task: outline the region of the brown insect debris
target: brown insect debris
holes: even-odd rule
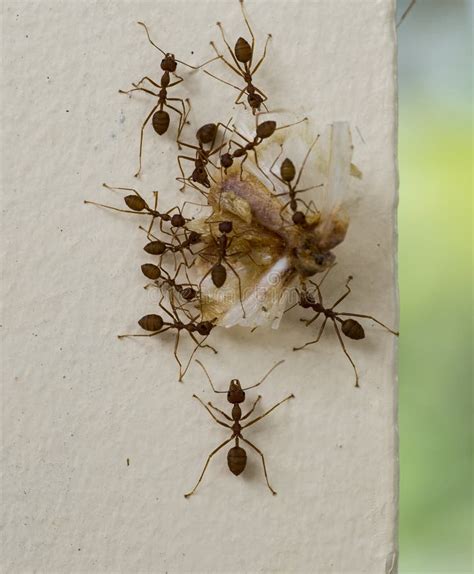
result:
[[[365,338],[365,332],[362,326],[354,317],[369,319],[375,322],[394,335],[398,337],[399,333],[391,329],[374,317],[370,315],[336,311],[335,309],[351,292],[349,284],[353,277],[349,276],[345,285],[346,292],[337,299],[331,307],[325,307],[320,287],[330,271],[330,268],[324,275],[319,283],[309,281],[315,288],[317,300],[314,298],[314,294],[304,290],[300,295],[300,300],[298,305],[305,309],[311,309],[315,314],[311,320],[300,319],[308,326],[314,322],[322,315],[324,318],[317,335],[316,339],[308,342],[300,347],[294,347],[292,351],[296,351],[304,349],[320,340],[328,321],[332,321],[334,328],[342,349],[352,366],[355,374],[355,387],[359,387],[359,377],[357,369],[354,362],[346,349],[342,335],[354,340],[359,340]],[[344,319],[340,317],[349,317]]]
[[[245,392],[262,384],[274,369],[285,361],[281,361],[275,364],[259,382],[246,388],[242,388],[239,380],[235,379],[231,380],[228,391],[220,391],[216,390],[207,371],[201,362],[195,361],[200,365],[207,377],[212,389],[216,393],[227,393],[227,401],[233,405],[230,416],[210,403],[206,405],[197,395],[193,395],[203,406],[218,424],[232,430],[232,435],[210,453],[199,478],[193,489],[183,496],[187,498],[194,494],[202,480],[211,459],[216,453],[230,442],[235,440],[235,445],[228,451],[227,460],[229,470],[236,476],[240,475],[245,469],[247,461],[247,453],[240,445],[240,441],[247,444],[260,455],[262,462],[266,483],[272,494],[276,496],[276,492],[270,485],[268,478],[264,455],[255,445],[242,436],[242,431],[264,418],[280,405],[294,397],[293,393],[276,404],[263,414],[242,425],[242,421],[248,419],[255,409],[261,398],[259,394],[247,413],[242,416],[241,404],[245,402]],[[218,419],[215,413],[217,413],[226,419],[229,423]]]
[[[261,106],[268,110],[265,104],[268,98],[261,90],[254,85],[253,81],[253,77],[266,57],[268,43],[272,34],[268,34],[265,44],[262,56],[252,69],[255,46],[255,37],[250,25],[243,5],[245,0],[239,0],[241,7],[243,17],[252,39],[251,44],[243,38],[239,36],[233,51],[227,40],[221,23],[217,22],[223,40],[234,63],[229,62],[218,50],[213,42],[210,43],[219,58],[232,70],[243,79],[246,85],[241,88],[224,80],[205,70],[205,73],[237,90],[239,94],[235,101],[235,104],[242,104],[245,108],[245,103],[241,101],[242,97],[246,94],[249,106],[254,114],[260,110]]]

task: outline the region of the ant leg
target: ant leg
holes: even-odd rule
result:
[[[232,265],[227,261],[226,262],[227,264],[233,273],[236,277],[238,282],[240,302],[243,314],[243,318],[247,317],[246,316],[245,307],[244,309],[242,298],[242,287],[240,277]]]
[[[129,90],[118,90],[119,93],[127,95],[133,92],[137,91],[141,91],[146,93],[155,97],[159,97],[159,94],[157,94],[150,90],[139,86],[135,84],[131,84],[135,87]]]
[[[158,104],[153,107],[151,111],[146,118],[143,124],[142,124],[140,136],[139,159],[139,166],[138,170],[135,174],[134,177],[139,177],[142,167],[142,161],[143,141],[144,129],[152,116],[155,112],[159,106],[159,104]]]
[[[345,285],[346,291],[332,306],[330,309],[332,310],[348,296],[351,292],[349,285],[350,281],[354,278],[351,276],[349,276]]]
[[[246,109],[247,109],[245,102],[242,102],[241,99],[246,92],[246,87],[240,91],[239,95],[236,99],[234,103],[238,105],[243,105],[245,110]]]
[[[299,171],[295,184],[295,189],[296,189],[298,185],[307,161],[313,149],[317,143],[320,137],[319,133],[309,148],[305,156]]]
[[[217,26],[219,27],[222,38],[237,68],[236,68],[228,62],[227,62],[223,56],[221,56],[222,60],[232,69],[237,73],[241,75],[245,74],[245,70],[242,70],[241,63],[237,59],[227,40],[226,39],[222,25],[220,22],[217,22]],[[217,50],[214,51],[218,54]],[[212,41],[210,45],[213,45]]]
[[[144,76],[137,82],[134,85],[141,88],[142,87],[141,85],[145,80],[152,84],[155,88],[161,89],[161,85],[156,82],[153,80],[148,76]]]
[[[199,342],[192,333],[189,333],[191,337],[196,344],[197,346],[191,357],[191,360],[197,350],[197,348],[207,348],[211,349],[214,353],[214,354],[218,354],[218,352],[215,348],[208,344],[203,344],[204,342],[207,338],[207,336],[202,340],[204,341]]]
[[[388,331],[396,336],[399,336],[399,332],[391,329],[386,325],[381,322],[374,317],[369,315],[353,313],[337,313],[338,316],[352,316],[369,319],[375,322],[384,328]]]
[[[177,139],[179,139],[182,130],[184,126],[183,119],[186,115],[186,113],[184,103],[182,99],[176,98],[167,98],[167,101],[165,102],[165,106],[170,109],[174,110],[175,112],[179,114],[180,118],[178,128]],[[180,101],[183,107],[183,112],[174,107],[167,103],[167,102],[171,101]]]
[[[208,401],[208,406],[217,412],[218,412],[222,415],[228,420],[233,422],[233,419],[227,414],[225,412],[218,408],[211,404],[213,403],[209,402]],[[228,425],[225,426],[227,426],[230,428],[232,428]],[[215,420],[217,420],[216,418]]]
[[[195,160],[196,159],[188,156],[178,155],[180,156],[177,156],[178,163],[182,176],[183,185],[180,189],[181,192],[183,192],[186,184],[184,182],[189,178],[186,178],[181,162],[181,160],[188,160],[193,162],[194,164]]]
[[[268,35],[265,44],[263,54],[253,70],[251,72],[252,77],[257,71],[260,66],[264,60],[266,56],[268,44],[273,35],[269,34]]]
[[[293,393],[281,401],[276,404],[271,408],[263,414],[256,418],[251,421],[245,425],[242,426],[242,430],[254,424],[259,421],[263,418],[265,417],[282,404],[292,398],[294,398],[294,397]]]
[[[249,441],[241,436],[240,437],[241,440],[246,443],[250,446],[261,456],[263,467],[265,477],[268,488],[269,488],[273,495],[276,495],[277,493],[278,492],[274,491],[269,482],[266,468],[264,456],[262,452],[253,444]]]
[[[234,88],[240,92],[242,90],[239,87],[234,85],[227,81],[222,79],[206,70],[204,70],[204,73],[225,84],[229,85],[229,86]]]
[[[288,185],[288,183],[283,180],[280,176],[273,171],[273,169],[275,165],[281,156],[283,152],[283,145],[280,145],[280,152],[275,159],[272,164],[269,171],[274,177],[282,183]],[[286,193],[284,194],[278,194],[277,197],[281,195],[286,195]]]
[[[211,459],[217,452],[235,438],[232,436],[231,438],[225,441],[210,453],[208,457],[202,472],[194,488],[188,493],[184,495],[185,498],[189,498],[196,490],[201,482],[209,463]]]
[[[233,419],[228,416],[227,414],[213,406],[209,402],[207,406],[197,395],[193,394],[193,398],[196,398],[209,413],[214,420],[219,424],[227,428],[231,428],[231,426],[219,420],[214,414],[208,407],[208,405],[225,416],[228,420],[232,421]]]
[[[247,419],[254,411],[258,403],[262,397],[260,396],[262,395],[258,395],[253,405],[247,414],[240,418],[241,421]]]
[[[179,366],[179,377],[178,382],[182,382],[186,371],[183,372],[183,366],[178,356],[178,352],[180,337],[180,331],[178,330],[176,334],[176,336],[174,348],[173,353],[176,360]]]
[[[239,0],[243,17],[248,29],[252,39],[251,51],[253,56],[254,49],[255,45],[255,38],[252,30],[249,23],[246,13],[244,9],[244,0]],[[249,65],[249,67],[251,63],[250,61]]]
[[[84,200],[84,204],[89,204],[94,205],[108,209],[115,211],[126,213],[130,213],[138,215],[148,215],[148,213],[139,212],[123,209],[118,208],[111,206],[110,206],[96,202],[87,200]]]
[[[149,334],[133,334],[117,335],[118,340],[119,339],[135,337],[153,337],[159,334],[161,334],[171,329],[171,326],[167,326],[167,327],[159,331],[154,332]]]
[[[320,328],[318,335],[316,339],[307,343],[300,347],[293,347],[293,351],[296,351],[301,350],[305,348],[310,345],[317,343],[320,339],[323,333],[328,319],[326,316]]]
[[[314,317],[310,320],[301,319],[301,321],[305,322],[306,326],[309,326],[318,319],[321,314],[321,312],[317,312]]]
[[[355,387],[359,388],[359,377],[357,369],[354,363],[345,346],[341,335],[338,327],[334,319],[332,319],[335,330],[340,343],[344,353],[346,355],[352,366],[356,377]]]

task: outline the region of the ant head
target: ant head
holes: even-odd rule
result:
[[[202,166],[200,166],[195,169],[194,170],[192,174],[192,180],[204,186],[205,187],[209,188],[211,184],[210,183],[207,173],[206,169]]]
[[[220,162],[222,167],[224,167],[226,169],[232,166],[233,164],[233,159],[231,154],[229,153],[224,153],[220,158]]]
[[[300,211],[295,211],[292,216],[292,220],[295,225],[305,225],[306,223],[306,217],[304,213]]]
[[[248,95],[247,99],[249,104],[252,109],[256,109],[259,110],[261,105],[263,102],[263,98],[258,94],[254,92],[254,93],[249,92]]]
[[[287,157],[282,163],[280,169],[280,174],[282,179],[287,183],[291,182],[294,178],[296,174],[295,166],[292,161]]]
[[[163,318],[161,316],[153,314],[149,314],[151,315],[146,315],[139,320],[138,323],[142,329],[152,332],[159,331],[161,330],[164,324]]]
[[[235,45],[234,51],[236,57],[239,62],[244,63],[249,63],[252,58],[252,49],[249,43],[243,38],[239,37]]]
[[[168,53],[167,53],[161,62],[161,69],[168,72],[175,72],[177,65],[174,54]]]
[[[156,265],[147,263],[148,264],[143,264],[141,267],[142,272],[148,279],[152,280],[156,280],[160,278],[161,276],[161,269],[157,266]]]
[[[315,300],[312,294],[308,293],[307,291],[303,291],[300,295],[300,306],[304,308],[310,308],[311,306],[315,304]]]
[[[342,332],[348,337],[354,340],[359,340],[365,338],[365,333],[363,328],[359,322],[353,319],[347,319],[342,322],[341,327]]]
[[[234,404],[241,403],[245,401],[245,393],[242,389],[239,380],[233,378],[230,383],[229,389],[227,393],[227,399],[230,403]]]
[[[209,123],[204,125],[197,130],[196,135],[197,140],[202,144],[207,144],[211,143],[214,139],[217,131],[217,125],[213,123]]]
[[[185,287],[187,288],[183,288],[181,292],[181,296],[187,301],[192,301],[190,300],[196,299],[195,298],[197,294],[194,288],[190,287]]]
[[[186,221],[184,217],[181,214],[177,213],[179,214],[174,214],[171,218],[170,222],[173,227],[182,227],[185,225]]]
[[[232,221],[223,221],[219,223],[218,228],[221,233],[226,234],[231,233],[233,229],[233,225]]]
[[[191,231],[188,239],[189,243],[192,244],[199,243],[201,240],[201,234],[195,231]]]
[[[212,330],[214,326],[212,322],[210,321],[201,321],[197,326],[197,330],[200,335],[204,336],[208,336]]]
[[[268,138],[273,135],[276,129],[276,122],[272,120],[268,120],[257,126],[257,128],[256,132],[258,137],[262,139],[264,139]]]

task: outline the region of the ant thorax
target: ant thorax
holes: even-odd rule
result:
[[[345,238],[350,220],[344,208],[351,189],[351,176],[356,172],[352,162],[351,134],[347,123],[338,123],[327,127],[312,150],[305,167],[304,183],[298,187],[307,192],[296,197],[301,224],[295,224],[294,213],[290,207],[287,184],[271,174],[278,174],[286,156],[290,156],[297,137],[288,138],[259,147],[256,158],[250,153],[243,166],[237,163],[217,176],[206,197],[211,215],[191,222],[190,228],[200,233],[206,245],[202,259],[198,259],[196,267],[199,276],[218,255],[218,222],[231,221],[233,230],[228,239],[227,257],[222,263],[230,262],[235,273],[228,273],[225,284],[217,288],[209,276],[201,284],[201,310],[204,318],[217,318],[216,325],[227,327],[242,325],[250,328],[270,325],[276,328],[286,307],[290,292],[302,282],[325,271],[334,264],[336,256],[333,251]],[[308,150],[311,145],[299,141],[298,145]]]

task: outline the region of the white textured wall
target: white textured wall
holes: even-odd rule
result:
[[[221,389],[233,376],[250,385],[282,356],[288,360],[260,390],[264,409],[293,391],[297,397],[250,430],[247,437],[263,449],[277,497],[266,491],[259,460],[251,452],[247,471],[237,479],[227,471],[224,454],[214,460],[197,495],[186,501],[182,495],[193,485],[208,453],[227,436],[192,398],[194,392],[215,401],[200,370],[194,366],[185,385],[177,384],[170,340],[117,340],[115,334],[133,329],[137,318],[151,310],[138,265],[145,261],[137,220],[83,206],[82,199],[112,200],[99,184],[132,185],[139,125],[150,104],[144,99],[130,100],[116,92],[147,73],[159,78],[159,61],[135,21],[145,20],[160,43],[180,58],[200,62],[211,54],[208,41],[218,38],[215,20],[222,20],[233,39],[243,30],[236,1],[7,1],[3,2],[2,168],[3,340],[3,572],[13,573],[161,573],[298,572],[379,574],[396,570],[397,460],[395,338],[368,324],[366,342],[348,342],[361,374],[361,390],[354,389],[352,371],[332,334],[309,352],[293,354],[290,347],[311,337],[294,315],[277,334],[251,337],[239,330],[219,335],[220,356],[200,355]],[[354,210],[348,238],[337,251],[339,264],[327,286],[330,297],[338,294],[348,273],[356,277],[345,309],[372,313],[392,325],[396,320],[394,208],[396,203],[396,58],[393,20],[394,0],[306,0],[286,2],[261,0],[247,4],[260,43],[268,31],[275,37],[259,79],[275,104],[310,113],[318,121],[346,120],[360,129],[364,143],[354,130],[355,160],[364,173],[364,195]],[[157,141],[149,132],[141,190],[160,188],[165,206],[175,201],[175,149],[170,138]],[[196,76],[186,84],[193,97],[195,125],[214,120],[213,105],[231,104],[234,92],[204,76]]]

